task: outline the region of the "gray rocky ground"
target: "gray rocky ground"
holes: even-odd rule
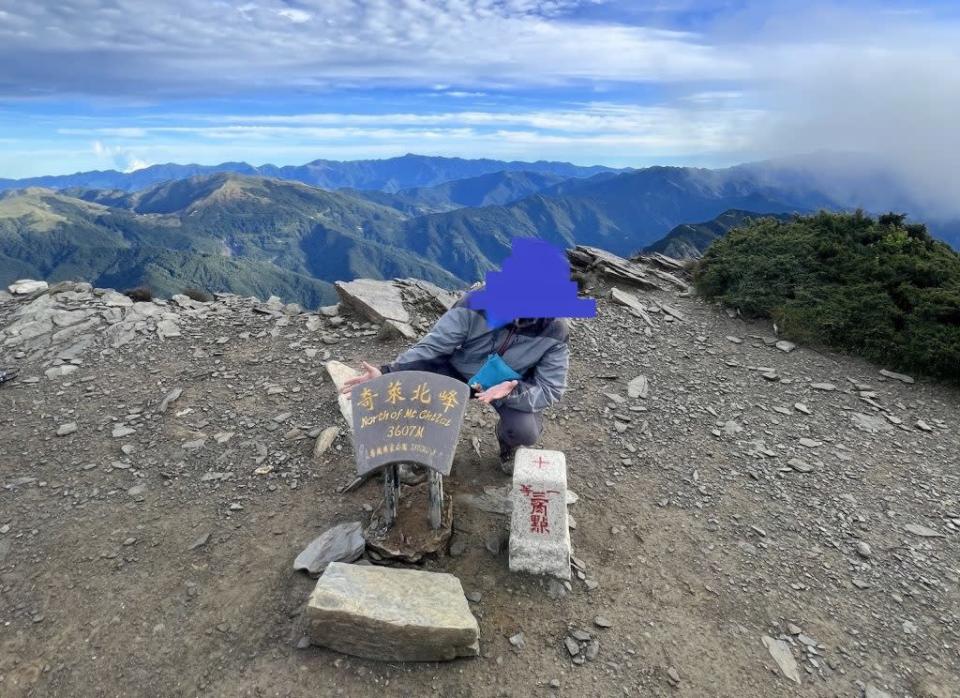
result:
[[[573,323],[570,391],[548,418],[541,446],[566,452],[569,484],[579,497],[570,507],[576,573],[569,586],[508,572],[502,490],[507,481],[497,468],[493,410],[471,403],[447,492],[457,498],[451,555],[425,561],[421,569],[450,572],[460,579],[480,626],[480,657],[441,664],[393,663],[359,659],[305,645],[303,609],[315,582],[291,563],[306,545],[331,525],[368,518],[381,493],[375,481],[347,493],[338,491],[352,480],[352,455],[346,435],[323,430],[344,426],[323,361],[389,360],[405,346],[405,339],[376,340],[380,328],[346,312],[303,313],[298,307],[227,296],[204,304],[186,299],[132,305],[122,297],[72,285],[0,300],[0,363],[20,374],[0,387],[0,690],[2,696],[173,695],[368,695],[957,696],[960,688],[960,392],[922,379],[908,384],[860,360],[776,342],[768,325],[743,321],[679,291],[630,289],[620,277],[621,288],[636,293],[640,308],[607,300],[608,284],[594,282],[599,316]]]

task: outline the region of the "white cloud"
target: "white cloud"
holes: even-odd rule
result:
[[[279,0],[241,4],[200,0],[174,0],[149,4],[136,0],[114,0],[112,9],[89,6],[88,0],[62,0],[56,3],[27,3],[11,7],[9,19],[0,25],[0,85],[5,93],[78,92],[109,94],[223,94],[250,88],[313,87],[360,82],[399,85],[451,85],[454,92],[475,92],[479,86],[556,85],[595,80],[619,82],[722,79],[742,77],[746,67],[735,54],[719,52],[694,34],[607,22],[576,23],[564,13],[591,0],[311,0],[294,8]]]
[[[135,155],[126,148],[121,146],[106,144],[100,140],[96,140],[91,143],[91,150],[98,160],[107,161],[112,167],[125,172],[132,172],[147,167],[151,164],[143,159]]]
[[[285,18],[294,23],[298,24],[308,22],[312,16],[311,14],[302,10],[290,8],[285,8],[276,11],[278,15]]]

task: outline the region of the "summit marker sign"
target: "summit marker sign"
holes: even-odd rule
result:
[[[361,476],[388,465],[404,462],[422,465],[441,475],[449,475],[469,395],[468,385],[447,376],[421,371],[402,371],[389,373],[356,386],[351,393],[353,428],[355,438],[357,473]]]

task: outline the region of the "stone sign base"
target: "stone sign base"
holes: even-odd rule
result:
[[[452,534],[453,508],[453,497],[446,497],[444,501],[440,528],[433,529],[427,515],[429,508],[429,483],[422,483],[415,486],[403,487],[395,523],[388,529],[385,524],[384,505],[382,501],[372,515],[364,534],[369,549],[384,557],[412,563],[419,562],[424,556],[437,553],[446,549]]]
[[[513,476],[511,528],[509,547],[509,568],[513,571],[522,571],[537,574],[548,574],[563,579],[571,579],[570,563],[571,547],[568,524],[567,505],[567,487],[565,457],[563,452],[521,448],[516,451]]]
[[[450,574],[391,568],[353,565],[333,562],[329,565],[310,596],[306,612],[309,636],[312,643],[356,656],[385,661],[441,661],[479,655],[479,625],[470,610],[459,579]]]

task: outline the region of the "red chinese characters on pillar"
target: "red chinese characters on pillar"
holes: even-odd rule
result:
[[[553,490],[535,490],[528,485],[523,484],[520,488],[522,494],[527,497],[530,503],[530,528],[531,532],[541,534],[550,532],[549,527],[548,507],[550,500],[548,495],[553,494],[559,494],[559,491]]]

